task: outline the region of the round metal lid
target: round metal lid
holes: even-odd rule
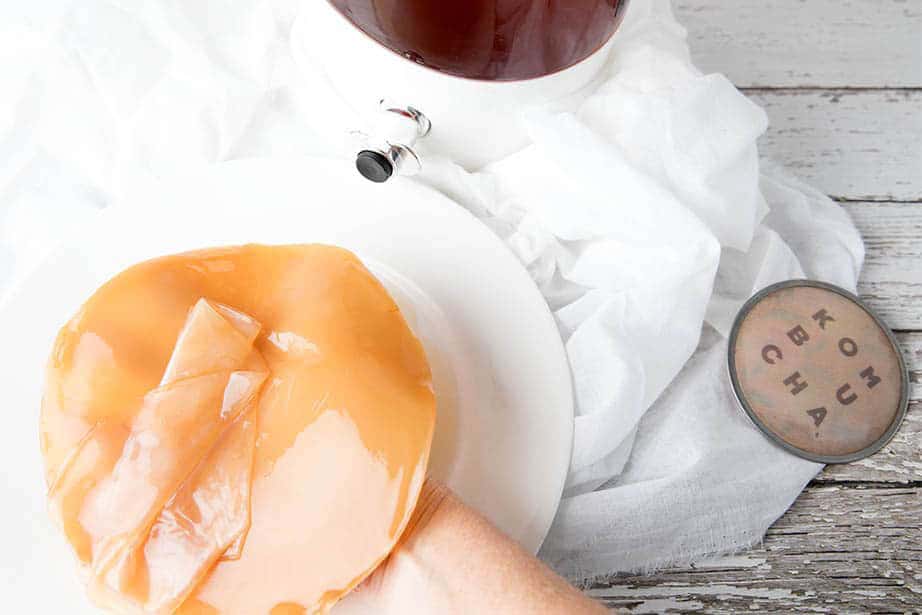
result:
[[[798,456],[821,463],[844,463],[864,458],[880,450],[894,436],[907,410],[909,386],[908,371],[892,333],[856,296],[836,286],[808,280],[792,280],[767,287],[751,298],[738,314],[729,339],[729,371],[733,389],[741,405],[756,425],[772,440]]]

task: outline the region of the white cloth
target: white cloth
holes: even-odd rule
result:
[[[618,571],[649,570],[751,545],[783,511],[821,467],[796,458],[767,442],[735,406],[724,372],[727,332],[737,309],[756,290],[778,280],[806,275],[854,289],[863,254],[862,242],[842,208],[766,164],[761,171],[755,142],[766,126],[766,116],[720,75],[702,75],[690,62],[683,29],[675,22],[666,0],[633,2],[602,82],[568,110],[522,109],[532,145],[473,174],[445,160],[428,159],[422,180],[438,188],[483,219],[522,260],[555,313],[570,360],[576,392],[576,441],[565,497],[541,556],[573,580],[587,580]],[[110,203],[140,174],[164,175],[192,164],[258,156],[326,154],[322,127],[312,126],[311,94],[298,79],[286,39],[299,10],[297,0],[179,1],[86,0],[78,3],[36,2],[0,19],[0,59],[38,58],[34,77],[29,66],[0,71],[6,89],[16,89],[0,105],[0,293],[23,277],[68,227]]]

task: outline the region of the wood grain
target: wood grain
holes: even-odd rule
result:
[[[897,483],[916,485],[922,487],[922,333],[907,333],[898,335],[906,359],[910,366],[911,392],[911,401],[908,413],[900,430],[886,447],[876,454],[863,460],[849,464],[830,466],[817,478],[816,483],[823,484],[842,482]]]
[[[918,612],[922,602],[922,494],[915,488],[829,485],[808,489],[789,512],[770,529],[763,545],[741,555],[702,560],[689,569],[663,572],[653,577],[620,577],[588,591],[611,607],[624,607],[635,613],[693,612],[724,613],[774,613],[797,612],[845,613],[889,613]]]
[[[922,87],[922,4],[916,0],[732,0],[679,0],[674,3],[676,16],[687,28],[695,62],[704,71],[726,73],[739,87]]]
[[[886,483],[903,484],[922,487],[922,403],[917,401],[910,404],[909,411],[898,434],[883,450],[868,458],[851,464],[829,466],[816,478],[815,484],[827,484],[847,482]]]
[[[874,310],[878,312],[891,328],[899,330],[922,330],[922,204],[910,203],[875,203],[862,202],[842,204],[850,213],[866,243],[866,259],[859,285],[859,292]]]
[[[747,90],[751,99],[766,109],[771,126],[760,142],[761,151],[777,160],[802,179],[835,198],[854,200],[893,201],[918,201],[922,195],[922,90],[875,91],[827,90]]]
[[[922,188],[922,0],[674,0],[677,17],[688,27],[693,58],[705,72],[723,72],[766,110],[772,123],[760,147],[797,175],[845,203],[866,240],[867,259],[858,290],[894,329],[911,369],[913,403],[901,431],[880,453],[859,463],[827,468],[768,533],[763,544],[744,554],[702,560],[689,569],[665,571],[653,576],[617,578],[590,591],[612,607],[623,607],[635,613],[690,612],[817,612],[821,613],[922,612]]]

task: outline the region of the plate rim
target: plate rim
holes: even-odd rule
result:
[[[250,167],[263,167],[273,173],[285,173],[292,163],[312,169],[309,173],[345,175],[348,171],[338,159],[313,156],[302,157],[250,159],[227,161],[199,167],[167,178],[157,178],[150,184],[169,191],[183,181],[197,182],[200,187],[217,179],[221,173],[230,172],[239,173]],[[509,257],[529,283],[535,304],[542,307],[543,317],[551,329],[558,331],[552,312],[531,277],[506,244],[475,216],[444,194],[426,185],[410,180],[401,180],[386,187],[391,191],[396,191],[398,196],[426,199],[428,204],[452,210],[452,215],[462,216],[479,227],[485,240],[490,241]],[[112,219],[130,212],[134,208],[125,202],[131,193],[126,193],[111,206],[96,213],[84,224],[78,225],[59,242],[32,272],[0,299],[0,314],[4,313],[23,296],[28,296],[30,285],[48,273],[56,257],[73,249],[81,250],[79,237],[81,232],[92,232]],[[572,458],[575,429],[575,418],[573,412],[573,385],[563,339],[558,335],[554,339],[561,368],[565,368],[565,382],[567,407],[553,414],[567,420],[557,420],[556,429],[565,428],[566,433],[562,435],[561,453],[567,462],[554,481],[555,505],[541,525],[540,540],[525,546],[534,552],[538,551],[546,538],[560,505],[569,471],[569,462]],[[204,241],[200,247],[208,247],[208,242]]]

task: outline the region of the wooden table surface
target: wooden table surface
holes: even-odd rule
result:
[[[678,17],[686,25],[695,62],[706,72],[722,72],[769,113],[771,127],[761,143],[763,152],[783,163],[793,173],[829,194],[851,213],[867,243],[867,258],[858,290],[897,333],[912,372],[911,408],[901,431],[882,452],[858,463],[827,468],[804,492],[790,511],[772,527],[762,545],[746,553],[697,562],[689,569],[664,571],[654,576],[616,578],[589,591],[610,606],[638,613],[683,612],[780,612],[883,613],[922,612],[922,0],[672,0]]]

